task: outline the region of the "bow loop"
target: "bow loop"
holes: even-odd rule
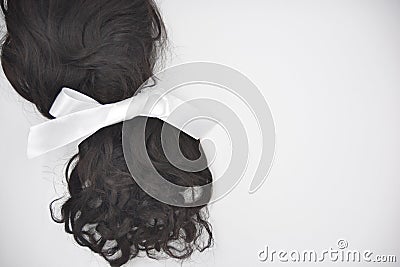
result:
[[[72,89],[64,87],[58,95],[55,100],[49,112],[53,117],[59,117],[83,110],[96,107],[100,105],[97,101],[92,98]]]

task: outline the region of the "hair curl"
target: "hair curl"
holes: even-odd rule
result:
[[[16,91],[23,97],[34,104],[45,117],[52,119],[49,110],[56,96],[64,86],[76,89],[103,104],[119,101],[133,96],[136,90],[152,75],[156,60],[161,56],[166,40],[165,28],[158,9],[152,0],[98,0],[94,1],[80,0],[2,0],[1,4],[7,28],[2,47],[1,62],[6,76]],[[62,205],[60,218],[56,218],[52,209],[55,199],[50,205],[51,214],[54,221],[64,224],[66,232],[73,235],[78,243],[101,255],[113,266],[120,266],[143,251],[151,258],[158,258],[164,255],[179,259],[188,258],[196,249],[202,251],[212,246],[213,238],[206,205],[195,207],[178,207],[160,202],[148,195],[136,184],[127,167],[122,150],[122,122],[101,129],[79,144],[79,152],[69,160],[65,173],[68,185],[69,197]],[[188,172],[179,169],[169,163],[162,149],[160,136],[163,125],[178,130],[158,119],[148,118],[146,126],[146,146],[153,165],[164,178],[176,184],[188,186],[204,185],[212,182],[212,176],[208,168],[197,172]],[[199,141],[183,133],[179,134],[179,144],[183,154],[190,159],[197,159],[202,151]],[[212,192],[203,192],[202,197],[209,200]],[[141,155],[134,155],[139,162]],[[146,118],[140,117],[133,120],[142,120]]]

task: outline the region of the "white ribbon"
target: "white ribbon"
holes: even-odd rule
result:
[[[27,153],[28,158],[33,158],[67,145],[76,142],[78,143],[102,128],[114,124],[139,116],[156,117],[172,125],[196,139],[202,138],[211,127],[215,126],[209,124],[203,127],[183,127],[189,118],[200,114],[198,109],[192,106],[185,106],[185,111],[179,113],[183,115],[168,117],[176,108],[186,102],[172,93],[167,94],[163,94],[153,88],[147,88],[143,90],[138,94],[122,101],[110,104],[101,104],[88,96],[72,89],[64,87],[55,100],[49,112],[55,119],[31,127],[28,138]]]

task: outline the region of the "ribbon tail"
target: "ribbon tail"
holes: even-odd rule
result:
[[[105,105],[90,109],[77,112],[45,122],[30,128],[27,147],[27,158],[34,158],[69,144],[87,137],[107,125],[105,125],[109,111],[112,106]]]

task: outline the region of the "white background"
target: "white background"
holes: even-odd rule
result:
[[[267,181],[255,194],[248,194],[251,173],[225,198],[211,205],[210,212],[216,243],[208,252],[194,254],[183,266],[281,266],[292,264],[262,262],[258,261],[258,252],[266,246],[276,250],[323,250],[336,247],[337,239],[346,239],[353,250],[372,250],[375,254],[396,255],[400,262],[400,193],[400,1],[261,1],[203,0],[167,1],[163,0],[160,6],[170,36],[169,65],[198,60],[221,63],[235,68],[248,76],[260,89],[269,103],[276,125],[276,157]],[[72,238],[63,231],[64,226],[54,223],[49,216],[48,203],[65,192],[61,172],[67,157],[49,159],[45,157],[28,161],[25,156],[27,135],[30,126],[42,120],[29,103],[18,97],[2,74],[0,94],[0,165],[0,209],[2,213],[0,223],[0,267],[44,266],[73,267],[107,266],[104,260],[87,249],[78,246]],[[180,266],[173,260],[157,262],[145,258],[132,260],[127,266]],[[343,264],[326,262],[320,266],[356,266],[351,263]],[[398,266],[394,264],[371,263],[367,266]],[[292,263],[293,266],[309,266],[310,263]]]

